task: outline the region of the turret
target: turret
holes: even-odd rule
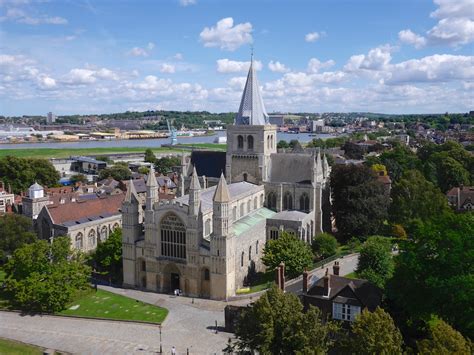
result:
[[[158,202],[159,197],[158,192],[158,184],[156,179],[154,167],[152,166],[151,165],[146,184],[146,210],[148,211],[152,211],[155,202]]]
[[[322,163],[320,151],[318,151],[316,159],[313,164],[313,176],[312,181],[315,187],[318,183],[320,183],[319,184],[323,182],[324,178],[324,175]]]
[[[191,179],[189,191],[189,214],[195,216],[199,215],[200,203],[201,187],[199,181],[199,179],[197,175],[196,169],[194,166]]]
[[[326,181],[329,177],[331,172],[331,168],[328,163],[327,159],[327,155],[325,154],[323,158],[323,164],[324,178]]]
[[[126,194],[125,199],[122,205],[122,216],[123,238],[127,243],[132,243],[138,240],[141,232],[140,223],[140,201],[138,196],[132,179],[130,179],[127,190]]]
[[[230,194],[228,188],[227,183],[222,172],[221,176],[214,194],[213,201],[213,231],[215,236],[220,236],[224,237],[228,235],[229,231],[229,212]]]

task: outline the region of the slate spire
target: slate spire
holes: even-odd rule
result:
[[[226,202],[230,202],[230,195],[227,184],[226,180],[223,173],[222,172],[216,189],[214,194],[213,201],[221,203]]]

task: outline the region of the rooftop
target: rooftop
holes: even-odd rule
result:
[[[294,210],[296,211],[282,211],[274,214],[270,219],[279,220],[300,221],[304,220],[308,215],[309,214],[299,211]]]
[[[275,212],[264,207],[258,209],[253,211],[233,224],[233,229],[236,236],[238,236],[244,233],[259,223],[275,215]]]

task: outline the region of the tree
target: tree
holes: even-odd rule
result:
[[[271,289],[263,295],[251,306],[244,310],[237,323],[236,332],[237,341],[236,346],[242,351],[256,351],[262,354],[319,354],[326,353],[333,343],[332,334],[336,332],[338,326],[332,321],[323,322],[320,310],[311,306],[307,313],[303,312],[303,307],[297,296],[290,293],[284,293],[274,285]]]
[[[6,214],[0,217],[0,264],[6,262],[7,257],[11,255],[17,249],[26,244],[32,243],[37,239],[36,235],[33,231],[32,220],[21,215],[13,214]]]
[[[109,167],[104,169],[99,172],[99,180],[110,178],[110,177],[118,181],[126,180],[130,179],[132,175],[130,170],[128,167],[121,164],[115,164],[115,165],[109,168]]]
[[[380,162],[386,166],[389,175],[394,182],[398,181],[406,170],[418,169],[421,165],[421,162],[416,155],[407,147],[403,145],[398,145],[392,150],[383,152],[380,156]]]
[[[322,259],[326,258],[335,254],[336,253],[338,244],[336,238],[332,235],[328,233],[321,233],[313,238],[312,247],[313,252],[316,257]]]
[[[451,354],[468,355],[472,354],[473,349],[469,341],[462,336],[463,335],[454,329],[447,323],[442,320],[436,320],[436,323],[429,328],[429,338],[417,342],[417,347],[420,354],[425,355]]]
[[[436,161],[437,171],[437,177],[439,186],[443,192],[447,192],[449,190],[453,187],[457,187],[470,184],[470,178],[469,173],[463,166],[463,165],[454,159],[448,156],[444,156],[445,154],[441,153],[432,158]]]
[[[152,150],[149,148],[145,150],[145,154],[144,161],[147,162],[152,163],[154,164],[156,160],[156,157]]]
[[[289,146],[288,142],[284,140],[280,140],[279,142],[278,140],[277,147],[279,149],[284,149],[289,148]]]
[[[164,158],[157,159],[155,163],[155,169],[162,174],[166,174],[170,172],[171,172],[172,168],[181,164],[180,159],[177,157],[162,157]]]
[[[4,183],[11,185],[14,192],[18,194],[23,191],[26,191],[35,181],[44,186],[53,186],[57,185],[60,178],[60,174],[48,160],[44,159],[22,158],[10,156],[0,158],[0,175]]]
[[[470,213],[462,214],[455,214],[450,212],[436,215],[433,220],[417,223],[411,234],[411,239],[399,242],[400,252],[396,257],[396,265],[394,275],[387,285],[387,296],[396,307],[416,320],[429,320],[434,314],[446,320],[467,337],[474,338],[474,307],[471,301],[474,297],[474,232],[474,214]]]
[[[25,245],[16,250],[5,266],[6,276],[6,290],[10,294],[14,306],[28,311],[49,312],[56,312],[64,309],[78,290],[87,289],[90,275],[90,268],[84,264],[81,255],[73,252],[70,247],[70,239],[66,237],[57,237],[51,245],[43,239],[34,243]]]
[[[384,237],[373,236],[368,238],[366,242],[363,244],[361,249],[356,272],[361,278],[366,279],[381,288],[385,286],[386,281],[393,275],[394,267],[394,263],[391,251],[391,245],[390,240]]]
[[[390,199],[386,196],[384,184],[377,179],[377,174],[370,168],[364,165],[352,165],[337,165],[333,167],[331,174],[331,187],[333,194],[333,211],[335,218],[339,236],[342,240],[346,240],[351,237],[356,236],[363,239],[365,236],[377,234],[381,229],[387,217],[387,211]]]
[[[278,239],[268,241],[264,249],[264,254],[262,258],[263,263],[270,269],[276,268],[281,262],[285,262],[285,273],[290,278],[296,277],[302,273],[304,269],[312,265],[313,255],[311,250],[308,245],[291,234],[283,232]]]
[[[392,222],[401,224],[408,228],[413,221],[418,219],[424,221],[432,218],[433,216],[449,209],[446,197],[442,194],[440,190],[430,182],[426,180],[420,171],[416,170],[408,170],[402,176],[393,186],[391,192],[392,202],[389,215]]]
[[[361,314],[357,316],[355,321],[351,324],[351,337],[349,341],[349,349],[351,354],[402,354],[403,339],[399,330],[395,325],[393,320],[388,313],[378,306],[374,312],[370,312],[365,308]]]
[[[91,256],[91,260],[97,271],[108,275],[113,283],[120,284],[122,281],[123,276],[122,253],[122,231],[120,228],[116,228],[108,237],[105,241],[98,244],[96,249]]]
[[[72,184],[81,183],[87,183],[88,181],[86,176],[82,174],[75,174],[70,177],[70,180]]]
[[[290,140],[289,144],[289,148],[293,148],[297,145],[300,144],[298,140],[297,139],[293,139],[291,140]]]

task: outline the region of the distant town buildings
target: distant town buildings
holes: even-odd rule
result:
[[[55,116],[52,112],[48,112],[47,117],[47,124],[52,124],[56,122],[56,114]]]
[[[459,187],[455,187],[448,191],[446,195],[449,203],[455,210],[459,212],[470,211],[474,210],[474,186],[463,186]]]

